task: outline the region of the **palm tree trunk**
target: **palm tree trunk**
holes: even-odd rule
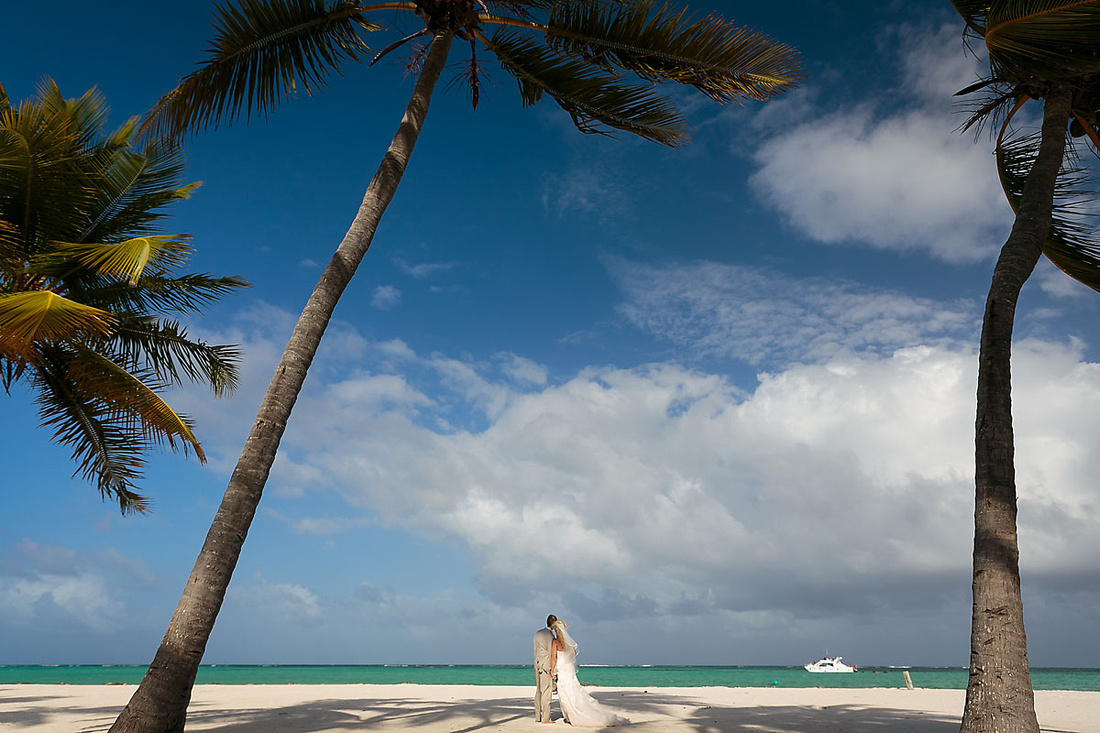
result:
[[[961,729],[962,733],[1039,733],[1030,678],[1020,585],[1013,433],[1011,410],[1011,341],[1017,298],[1037,263],[1051,224],[1056,177],[1063,161],[1071,95],[1065,90],[1052,92],[1045,100],[1040,149],[1026,180],[1015,222],[997,263],[987,299],[980,344],[975,445],[976,492],[973,567],[973,607],[969,680]]]
[[[350,228],[323,273],[297,323],[272,380],[204,544],[157,653],[137,690],[110,730],[114,733],[137,731],[156,733],[182,733],[195,677],[293,407],[338,300],[349,283],[370,246],[378,224],[397,189],[426,116],[431,95],[446,60],[452,38],[450,32],[436,34],[397,132],[368,188]]]

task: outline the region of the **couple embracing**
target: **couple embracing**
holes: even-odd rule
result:
[[[546,627],[535,633],[534,640],[535,671],[537,687],[534,700],[536,720],[541,723],[552,723],[550,707],[553,688],[556,681],[560,706],[566,722],[574,726],[593,727],[609,727],[627,724],[628,720],[603,709],[580,684],[576,675],[576,663],[577,645],[568,632],[566,623],[552,614],[547,617]]]

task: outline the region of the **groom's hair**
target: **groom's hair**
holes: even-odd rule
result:
[[[551,628],[557,620],[557,616],[550,614],[547,618],[546,624],[547,628]]]

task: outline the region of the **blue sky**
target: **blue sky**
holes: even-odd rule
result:
[[[696,2],[800,48],[810,75],[802,89],[777,102],[723,108],[678,92],[696,130],[692,146],[671,151],[635,139],[582,136],[551,103],[523,110],[511,79],[495,72],[476,112],[445,75],[402,186],[342,303],[296,409],[206,655],[210,663],[519,663],[529,661],[529,637],[550,610],[569,620],[589,663],[801,664],[829,651],[857,664],[966,665],[968,650],[976,338],[994,257],[1010,226],[986,138],[954,132],[962,118],[950,95],[976,78],[978,63],[963,53],[960,25],[947,2],[795,2],[779,5]],[[350,67],[319,96],[296,98],[268,117],[199,135],[188,143],[189,178],[204,185],[176,209],[168,229],[194,236],[193,270],[245,276],[253,285],[190,324],[194,333],[244,348],[243,386],[231,399],[216,400],[199,389],[179,390],[170,401],[196,419],[209,464],[170,454],[154,456],[145,484],[155,512],[125,518],[72,474],[66,451],[50,444],[24,391],[4,398],[0,434],[6,501],[0,520],[0,663],[144,663],[152,659],[294,319],[341,236],[400,118],[411,87],[397,54],[373,68]],[[1043,263],[1021,297],[1014,368],[1022,565],[1031,661],[1036,666],[1097,666],[1100,536],[1095,481],[1100,430],[1099,297]],[[0,48],[0,81],[13,99],[27,98],[47,74],[71,97],[97,86],[119,122],[142,112],[198,63],[210,35],[207,3],[63,2],[6,8],[10,37]]]

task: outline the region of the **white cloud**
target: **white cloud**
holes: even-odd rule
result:
[[[1075,299],[1095,296],[1095,291],[1070,277],[1051,263],[1046,257],[1040,259],[1040,260],[1032,277],[1037,280],[1042,291],[1053,298],[1064,299]]]
[[[586,161],[584,165],[574,166],[566,175],[548,174],[543,177],[542,205],[546,211],[561,216],[571,212],[575,213],[594,214],[602,217],[620,214],[628,208],[628,197],[624,189],[617,183],[608,179],[602,172],[602,167]]]
[[[437,273],[449,270],[454,267],[454,263],[449,262],[435,263],[421,263],[413,265],[402,259],[394,257],[393,261],[402,272],[415,278],[420,279],[426,278]]]
[[[753,158],[758,169],[750,181],[760,197],[783,214],[795,229],[812,239],[829,244],[856,244],[897,251],[923,251],[947,262],[964,263],[985,260],[998,250],[1011,224],[1011,214],[999,187],[988,145],[975,144],[973,136],[955,132],[962,120],[950,107],[951,94],[977,78],[978,63],[966,57],[956,29],[923,32],[910,28],[904,35],[902,66],[905,74],[903,86],[917,102],[917,107],[886,111],[886,102],[818,114],[807,120],[805,109],[776,125],[777,109],[767,111],[768,128],[781,131],[760,143]]]
[[[943,303],[885,291],[875,292],[842,281],[819,279],[796,279],[766,270],[709,262],[659,267],[610,258],[606,265],[626,297],[619,309],[635,326],[696,353],[731,357],[753,363],[819,360],[850,352],[888,353],[898,348],[972,336],[979,312],[972,302]]]
[[[389,310],[396,306],[401,300],[401,291],[393,285],[382,285],[376,287],[373,292],[371,302],[372,307],[382,310]]]
[[[34,579],[8,580],[0,583],[0,608],[23,623],[32,621],[42,613],[41,606],[47,605],[71,620],[97,631],[108,631],[112,625],[110,617],[117,616],[121,610],[120,604],[113,601],[103,579],[93,575],[75,575],[63,576],[44,574]]]
[[[273,618],[313,624],[321,621],[324,615],[320,600],[313,591],[301,585],[292,583],[270,583],[260,576],[251,584],[232,584],[227,593],[226,606],[239,606],[252,609],[262,609],[265,619]]]
[[[844,629],[854,637],[870,610],[879,618],[949,627],[964,606],[972,538],[974,375],[970,310],[816,281],[792,289],[765,272],[700,269],[669,270],[666,282],[717,272],[751,287],[697,289],[709,312],[738,313],[724,298],[757,306],[755,317],[742,317],[736,334],[773,362],[751,385],[671,364],[585,369],[563,380],[549,380],[546,367],[503,353],[486,362],[417,353],[401,342],[366,343],[349,333],[341,341],[360,355],[350,371],[339,347],[317,362],[324,381],[308,383],[290,424],[269,487],[276,493],[285,485],[339,492],[352,507],[340,517],[298,513],[281,518],[299,532],[328,535],[368,525],[402,529],[463,547],[484,598],[472,607],[501,617],[549,606],[582,618],[614,639],[669,617],[685,626],[720,624],[735,637],[754,625],[801,640]],[[1075,592],[1074,583],[1100,573],[1100,535],[1092,480],[1100,468],[1090,441],[1100,430],[1100,366],[1083,361],[1079,345],[1029,341],[1019,345],[1014,361],[1022,562],[1029,581]],[[301,619],[328,618],[326,604],[299,582],[255,587],[239,601],[272,603]],[[399,601],[381,590],[370,595],[393,619],[428,599]],[[808,346],[797,353],[798,326],[809,312],[823,315]],[[266,332],[246,334],[246,354],[269,354]],[[430,649],[430,613],[422,630],[414,623],[405,641]],[[737,317],[712,317],[712,330],[723,335]],[[703,345],[721,341],[700,324],[694,334]],[[513,367],[546,381],[516,380]],[[883,644],[898,643],[883,621]]]
[[[902,586],[928,590],[927,603],[935,603],[968,573],[971,507],[974,356],[970,349],[946,343],[863,350],[832,350],[818,361],[775,368],[760,375],[757,385],[738,387],[724,378],[665,364],[636,369],[590,368],[557,385],[493,381],[494,366],[437,356],[420,357],[403,344],[366,345],[359,369],[303,394],[271,480],[273,490],[308,479],[313,487],[337,490],[376,522],[459,541],[471,554],[482,589],[502,604],[542,595],[547,574],[557,578],[573,606],[606,614],[696,608],[698,613],[775,611],[806,620],[826,607],[849,608],[872,602],[898,608],[918,602]],[[1067,571],[1061,555],[1094,569],[1100,554],[1087,505],[1096,464],[1086,443],[1100,409],[1076,409],[1074,420],[1038,419],[1039,406],[1100,402],[1100,369],[1082,362],[1075,348],[1038,342],[1021,347],[1016,359],[1022,536],[1044,538],[1042,551],[1025,548],[1024,559],[1044,572]],[[352,518],[298,516],[291,522],[299,532],[332,533],[356,526]],[[910,306],[917,322],[930,318],[931,305]],[[874,328],[885,342],[897,341],[894,328]],[[820,292],[801,307],[816,309]]]
[[[942,107],[961,89],[982,78],[984,69],[988,69],[987,61],[980,46],[967,50],[962,42],[960,25],[953,22],[937,28],[904,25],[888,29],[884,41],[892,47],[896,46],[901,53],[901,67],[906,90],[929,105]]]
[[[546,384],[548,379],[548,368],[532,360],[509,353],[502,353],[497,356],[501,363],[501,369],[504,374],[520,384],[528,384],[537,386]]]
[[[315,467],[307,464],[298,463],[287,457],[286,452],[278,451],[272,470],[277,471],[282,478],[276,490],[277,495],[288,497],[304,497],[310,489],[315,490],[320,486],[324,486],[324,474]]]
[[[607,613],[667,612],[686,603],[710,612],[782,611],[797,619],[873,603],[898,611],[915,603],[935,604],[969,572],[972,506],[973,353],[941,347],[913,347],[887,355],[850,356],[769,373],[747,396],[721,378],[663,364],[636,370],[592,369],[538,393],[511,393],[484,431],[440,434],[398,412],[358,413],[353,423],[321,424],[320,414],[332,420],[332,406],[319,402],[286,437],[291,449],[325,471],[349,499],[392,525],[456,538],[472,553],[483,590],[500,603],[532,597],[553,577],[573,605]],[[1083,410],[1071,424],[1030,419],[1030,406],[1100,401],[1100,371],[1064,347],[1038,343],[1018,354],[1019,456],[1025,566],[1053,573],[1062,554],[1094,572],[1100,560],[1096,521],[1088,515],[1089,474],[1097,469],[1084,436],[1096,434],[1096,410]],[[1075,379],[1040,377],[1053,358],[1072,371]],[[931,592],[922,602],[903,590],[905,582]],[[1042,550],[1029,546],[1041,537]]]
[[[79,553],[67,548],[44,545],[25,539],[7,550],[5,563],[0,569],[0,627],[28,627],[39,623],[58,622],[67,627],[74,626],[102,634],[121,631],[126,628],[128,588],[148,586],[153,580],[144,563],[124,557],[117,550],[109,549],[92,553]]]

